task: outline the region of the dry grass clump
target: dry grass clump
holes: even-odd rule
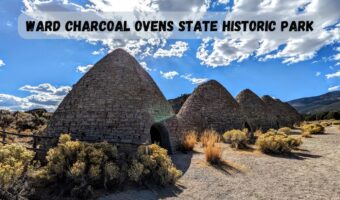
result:
[[[186,133],[185,133],[182,139],[181,148],[182,150],[187,151],[192,151],[194,149],[195,145],[197,142],[197,132],[195,131],[190,131]]]
[[[216,164],[220,163],[222,155],[222,152],[221,147],[220,147],[216,145],[211,145],[209,142],[208,147],[207,145],[204,151],[206,160],[206,161],[210,163],[211,164]]]
[[[35,154],[34,152],[28,150],[24,147],[20,145],[14,144],[11,144],[7,145],[1,145],[0,148],[0,185],[2,189],[6,189],[7,187],[13,183],[22,175],[33,159]]]
[[[302,131],[305,132],[306,132],[311,135],[314,134],[320,134],[324,133],[324,127],[322,125],[315,123],[311,124],[307,124],[302,126]]]
[[[281,133],[267,132],[267,133],[260,136],[257,140],[256,144],[262,152],[266,153],[281,154],[290,153],[292,149],[297,147],[302,144],[302,142],[301,138],[296,138],[291,136],[287,136],[286,134]]]
[[[247,148],[248,136],[247,138],[246,132],[240,131],[241,130],[237,130],[233,129],[235,130],[228,131],[223,134],[223,138],[226,143],[230,143],[232,148],[240,149],[244,149]]]
[[[137,182],[141,182],[151,180],[159,184],[164,185],[174,184],[182,174],[182,172],[176,169],[167,153],[168,151],[155,144],[145,146],[139,146],[136,156],[133,160],[128,171],[128,176],[132,181]]]
[[[221,139],[219,134],[216,131],[212,130],[205,130],[202,135],[201,134],[200,140],[202,144],[202,147],[207,147],[208,145],[212,145],[212,146],[216,143],[220,142]]]
[[[279,129],[278,128],[278,132],[283,133],[287,135],[289,135],[291,132],[291,128],[287,127],[283,127]]]
[[[205,130],[200,138],[201,143],[204,148],[205,157],[207,162],[211,164],[216,164],[220,163],[222,154],[222,148],[215,144],[218,143],[219,143],[221,139],[220,135],[215,131],[213,130]]]

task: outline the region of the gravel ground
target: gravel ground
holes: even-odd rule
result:
[[[98,199],[105,200],[154,199],[229,199],[291,199],[340,200],[340,131],[335,127],[331,127],[326,130],[327,134],[323,135],[315,135],[311,138],[303,139],[304,143],[299,150],[294,152],[294,156],[284,156],[278,157],[266,155],[256,151],[236,151],[231,149],[228,145],[222,144],[224,149],[223,158],[227,162],[222,167],[216,167],[206,164],[201,148],[195,148],[196,152],[189,154],[176,154],[173,158],[174,163],[185,173],[178,182],[176,186],[163,189],[159,187],[153,186],[148,188],[132,189],[122,192],[106,195]]]

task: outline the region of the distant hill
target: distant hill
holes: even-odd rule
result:
[[[173,99],[169,99],[168,101],[172,107],[176,114],[177,114],[182,106],[186,100],[190,95],[191,94],[182,94],[182,95],[178,97]]]
[[[294,100],[287,102],[291,105],[301,113],[305,114],[309,114],[333,111],[331,112],[340,111],[340,91],[333,91],[335,92],[331,92],[318,96],[302,98]]]

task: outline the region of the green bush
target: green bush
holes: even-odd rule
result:
[[[306,132],[310,134],[320,134],[324,133],[324,128],[323,126],[319,124],[314,123],[312,124],[308,124],[303,126],[302,128],[303,132]]]
[[[0,146],[0,185],[5,187],[4,188],[16,181],[23,173],[25,170],[25,168],[28,168],[30,164],[34,157],[35,153],[26,149],[26,148],[20,145],[16,144],[9,144],[11,145],[6,145]]]
[[[266,153],[283,154],[291,152],[292,149],[297,147],[302,144],[301,138],[295,138],[291,136],[287,136],[286,134],[282,133],[267,132],[267,133],[260,135],[257,140],[256,144],[262,152]]]
[[[162,185],[166,185],[175,183],[178,178],[182,175],[181,171],[176,169],[172,162],[170,157],[167,154],[167,150],[164,149],[155,144],[145,146],[140,146],[137,151],[136,157],[129,169],[128,172],[130,180],[132,180],[136,182],[150,180],[152,180]]]
[[[238,130],[230,130],[232,131],[228,131],[223,134],[223,138],[226,143],[230,143],[232,148],[243,149],[247,147],[247,143],[248,139],[246,133],[242,131]]]

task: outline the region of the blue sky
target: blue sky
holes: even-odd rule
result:
[[[61,5],[66,8],[76,5],[86,7],[92,6],[96,10],[104,9],[100,0],[55,1],[7,0],[1,0],[0,5],[0,108],[16,110],[23,110],[38,107],[44,107],[53,110],[76,82],[83,76],[78,67],[92,65],[98,61],[108,52],[117,47],[125,48],[135,56],[138,61],[146,65],[149,73],[154,79],[167,98],[173,98],[185,93],[190,93],[199,83],[209,79],[215,79],[224,85],[232,95],[236,96],[242,89],[249,88],[260,96],[267,94],[285,101],[308,96],[313,96],[340,89],[340,74],[339,13],[330,14],[333,8],[340,10],[339,1],[326,1],[302,0],[300,4],[308,2],[317,8],[321,6],[330,18],[319,20],[329,20],[332,24],[332,31],[326,39],[321,38],[314,43],[313,39],[319,35],[309,35],[310,41],[304,41],[304,37],[297,41],[301,48],[297,49],[292,47],[296,38],[291,41],[271,47],[269,51],[258,56],[255,49],[245,50],[251,47],[248,39],[242,48],[231,48],[234,44],[232,40],[218,41],[208,41],[204,47],[202,40],[173,40],[169,39],[156,45],[149,44],[145,45],[138,43],[129,46],[126,42],[117,46],[113,41],[99,41],[91,42],[83,40],[67,39],[40,39],[29,40],[21,38],[18,33],[17,24],[17,19],[20,13],[28,9],[45,9],[40,5],[51,4],[50,8],[56,5]],[[199,6],[211,11],[231,10],[236,13],[243,8],[240,4],[244,1],[213,1],[203,5],[205,1],[193,0],[188,6]],[[198,55],[200,49],[208,52],[210,56]],[[142,55],[148,47],[152,49],[150,55]],[[282,6],[282,9],[293,10],[285,5],[275,5],[277,7]],[[134,50],[131,46],[137,46],[139,51]],[[217,61],[215,57],[220,57],[223,61]],[[258,8],[250,13],[258,13]],[[229,46],[234,52],[228,51]],[[174,0],[174,5],[179,3]],[[157,52],[163,52],[156,56]],[[319,5],[324,3],[329,5]],[[319,31],[324,31],[321,27]]]

